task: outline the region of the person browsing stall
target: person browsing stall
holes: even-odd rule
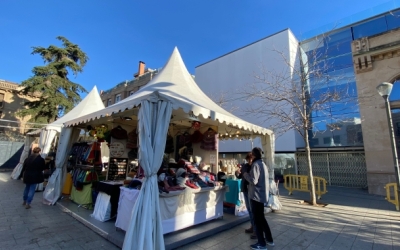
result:
[[[241,190],[243,193],[244,198],[247,211],[248,211],[251,224],[251,228],[245,229],[245,233],[251,233],[251,239],[256,239],[257,237],[255,231],[255,227],[254,223],[253,214],[251,210],[251,206],[249,197],[248,192],[248,182],[243,176],[244,173],[249,173],[251,169],[251,166],[253,158],[251,151],[246,156],[246,163],[241,166],[235,173],[235,174],[238,179],[242,179],[241,184]]]
[[[262,160],[262,150],[256,146],[252,151],[253,158],[253,162],[251,168],[250,173],[243,173],[243,177],[249,182],[249,198],[251,201],[251,209],[253,213],[253,217],[255,225],[258,243],[251,245],[251,249],[267,249],[266,245],[274,246],[274,244],[270,228],[265,218],[264,213],[264,204],[268,203],[269,189],[269,176],[268,169],[266,165]]]

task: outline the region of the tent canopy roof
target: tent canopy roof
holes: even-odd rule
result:
[[[63,127],[65,122],[75,119],[75,118],[83,116],[99,110],[104,109],[104,105],[101,99],[96,86],[95,85],[91,91],[88,94],[81,102],[66,114],[52,123],[45,126],[41,129],[49,130],[55,130],[61,133],[61,128]],[[31,135],[40,133],[40,129],[27,133]]]
[[[173,115],[171,122],[184,118],[190,121],[201,121],[207,124],[220,126],[224,123],[225,129],[236,129],[258,134],[272,134],[272,131],[247,122],[233,115],[212,101],[198,86],[188,71],[176,46],[167,63],[157,75],[146,85],[129,97],[119,102],[104,109],[65,122],[65,126],[72,126],[84,123],[88,123],[97,119],[106,118],[110,116],[117,116],[116,114],[132,109],[139,106],[142,100],[149,100],[153,101],[162,100],[171,101],[173,108]]]

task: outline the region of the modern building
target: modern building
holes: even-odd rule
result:
[[[226,108],[233,107],[236,115],[246,118],[259,125],[269,127],[272,121],[258,119],[257,115],[247,116],[243,111],[252,105],[252,101],[235,98],[235,92],[240,93],[247,84],[255,82],[256,78],[266,72],[284,72],[288,82],[296,80],[294,72],[298,70],[306,71],[311,64],[323,66],[324,82],[321,86],[321,79],[311,75],[307,83],[313,94],[310,98],[317,98],[317,94],[334,85],[347,92],[346,103],[332,103],[326,112],[312,112],[312,121],[316,124],[310,133],[309,140],[312,150],[312,158],[314,175],[324,177],[330,185],[367,188],[371,194],[385,194],[384,185],[394,181],[394,167],[388,125],[383,98],[376,92],[376,86],[382,82],[396,82],[400,76],[400,1],[395,0],[387,4],[359,13],[336,24],[327,26],[298,38],[288,29],[274,34],[195,67],[196,82],[205,93],[214,93],[216,100],[221,96],[230,96],[226,99]],[[276,172],[281,173],[296,172],[303,175],[307,172],[303,140],[295,130],[291,130],[276,139]],[[220,157],[239,157],[250,149],[252,145],[238,141],[221,141],[220,146]],[[400,99],[400,87],[395,86],[391,100],[396,97]],[[400,108],[395,102],[391,102],[392,109]],[[316,54],[323,56],[315,58]]]

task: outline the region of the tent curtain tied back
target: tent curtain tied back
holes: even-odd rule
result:
[[[64,127],[61,131],[60,138],[58,144],[57,152],[55,162],[56,169],[53,174],[49,177],[48,183],[43,193],[43,203],[49,205],[54,205],[57,201],[61,194],[62,188],[64,184],[66,175],[66,165],[68,154],[68,152],[72,146],[73,143],[79,138],[80,130],[75,128],[68,127]]]
[[[167,135],[170,119],[172,112],[172,104],[167,101],[161,101],[153,102],[142,99],[138,117],[139,153],[139,162],[143,169],[146,177],[142,185],[139,196],[132,212],[130,223],[124,241],[123,250],[144,249],[165,249],[161,220],[161,216],[159,208],[159,197],[157,179],[157,173],[162,162],[165,146],[165,139]],[[155,209],[148,209],[151,207]]]

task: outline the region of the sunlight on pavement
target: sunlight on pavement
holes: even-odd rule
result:
[[[0,177],[0,182],[8,182],[9,181],[8,178],[1,176]]]

